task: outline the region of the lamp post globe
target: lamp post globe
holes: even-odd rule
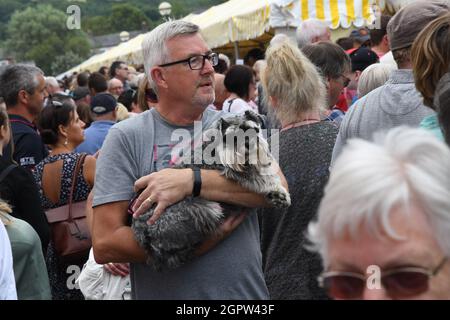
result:
[[[119,35],[121,42],[125,42],[129,40],[130,39],[130,35],[129,32],[125,31],[122,31]]]
[[[169,2],[164,2],[160,3],[159,7],[158,7],[160,15],[165,18],[169,16],[171,14],[172,6]]]

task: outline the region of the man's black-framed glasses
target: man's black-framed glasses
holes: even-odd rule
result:
[[[166,67],[174,65],[183,63],[187,63],[189,66],[191,70],[200,70],[204,68],[205,62],[207,60],[210,62],[213,67],[218,65],[219,59],[219,58],[217,53],[208,53],[210,54],[202,55],[196,55],[186,59],[172,62],[160,65],[158,66],[161,67]]]

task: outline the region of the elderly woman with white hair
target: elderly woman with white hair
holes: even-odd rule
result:
[[[310,221],[315,217],[329,174],[329,168],[333,146],[338,132],[337,127],[330,122],[322,121],[320,117],[321,111],[326,108],[326,91],[324,83],[316,68],[296,46],[288,42],[269,47],[266,54],[267,66],[262,74],[262,80],[265,92],[272,108],[281,124],[281,132],[279,136],[279,164],[288,181],[292,204],[290,208],[285,210],[265,209],[261,217],[261,244],[263,256],[263,266],[267,285],[272,299],[326,299],[326,293],[317,286],[316,278],[322,270],[319,256],[305,249],[306,240],[304,234]],[[277,137],[272,135],[272,145]]]
[[[392,72],[397,69],[393,65],[385,64],[375,63],[366,68],[361,74],[358,83],[357,91],[358,93],[358,98],[361,98],[377,88],[383,86],[388,80]]]
[[[374,143],[357,139],[350,141],[334,165],[318,214],[318,221],[310,225],[309,234],[315,248],[321,254],[325,271],[318,279],[331,298],[340,299],[450,299],[450,204],[450,149],[426,130],[401,127],[391,130],[385,135],[377,135]]]

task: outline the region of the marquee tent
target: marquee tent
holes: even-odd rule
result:
[[[219,51],[225,51],[236,50],[238,45],[241,48],[261,46],[269,41],[274,33],[274,28],[295,27],[304,19],[311,18],[317,18],[329,21],[332,28],[348,28],[353,25],[357,27],[362,26],[365,22],[373,19],[373,6],[377,3],[382,9],[387,4],[399,6],[415,0],[253,0],[249,1],[239,0],[231,0],[222,4],[214,6],[200,14],[191,14],[183,19],[199,25],[203,36],[210,47]],[[90,59],[66,72],[63,75],[86,70],[93,71],[97,70],[103,65],[109,65],[116,60],[121,60],[138,65],[143,62],[141,45],[144,35],[140,35],[134,38]]]

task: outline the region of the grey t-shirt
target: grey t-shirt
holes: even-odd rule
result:
[[[269,299],[268,292],[264,280],[259,239],[259,228],[256,213],[252,212],[236,230],[209,252],[177,269],[158,273],[145,264],[132,264],[131,271],[133,299],[178,299],[182,300],[215,299]],[[134,196],[133,185],[137,179],[154,171],[171,166],[174,161],[171,156],[171,150],[177,141],[171,141],[172,132],[177,129],[187,129],[195,138],[202,130],[194,130],[194,125],[184,127],[172,125],[163,119],[156,110],[152,109],[140,115],[119,123],[110,130],[102,148],[97,164],[96,179],[94,189],[94,206],[120,201],[130,200]],[[213,122],[224,114],[207,109],[202,118],[203,130],[209,128]]]

